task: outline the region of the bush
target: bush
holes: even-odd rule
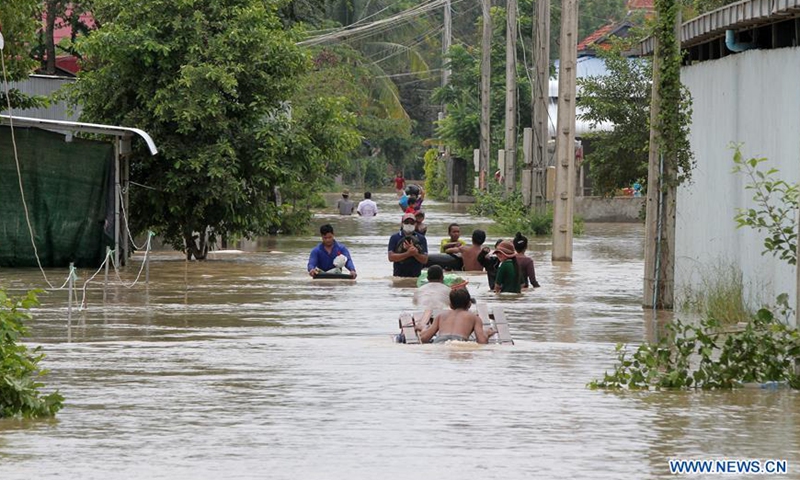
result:
[[[785,382],[793,388],[800,388],[800,381],[795,367],[800,359],[800,336],[797,330],[786,326],[775,318],[771,311],[762,308],[742,332],[721,332],[719,322],[713,319],[704,320],[697,326],[685,324],[679,321],[667,326],[667,335],[656,343],[644,343],[631,355],[621,343],[616,348],[618,363],[611,374],[606,372],[603,379],[592,381],[588,386],[592,388],[618,389],[626,387],[630,389],[684,389],[691,388],[714,389],[730,389],[749,383]]]
[[[425,194],[427,198],[438,200],[447,200],[450,193],[447,184],[445,168],[445,162],[440,160],[436,149],[430,149],[425,153],[424,160],[425,184]]]
[[[44,385],[36,380],[48,372],[39,368],[38,364],[45,356],[39,347],[30,350],[24,345],[18,343],[28,332],[23,322],[32,317],[24,311],[39,304],[35,291],[28,292],[26,296],[21,298],[8,297],[5,291],[0,288],[0,417],[13,417],[32,418],[52,416],[63,407],[63,398],[57,391],[43,396],[39,390]]]
[[[520,192],[515,192],[504,198],[504,191],[502,185],[492,182],[486,192],[477,192],[475,196],[476,202],[470,209],[470,214],[490,217],[496,222],[503,234],[512,234],[520,232],[526,235],[544,236],[552,234],[553,216],[553,210],[549,207],[543,214],[532,209],[530,211],[524,206]],[[573,217],[573,233],[578,234],[583,233],[583,219],[579,217]]]

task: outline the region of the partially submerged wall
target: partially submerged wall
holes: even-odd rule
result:
[[[699,285],[703,276],[719,264],[736,265],[743,271],[748,297],[769,302],[782,292],[790,295],[790,305],[794,305],[797,279],[794,267],[769,255],[762,255],[764,234],[748,228],[737,229],[734,220],[738,208],[753,208],[752,192],[744,189],[749,180],[743,174],[733,174],[731,142],[741,143],[744,157],[768,157],[767,168],[779,168],[781,179],[797,184],[800,175],[800,48],[783,48],[772,50],[753,50],[682,68],[682,80],[693,95],[693,118],[690,141],[698,163],[691,184],[678,188],[676,228],[675,277],[677,301],[685,288]]]
[[[644,207],[645,201],[645,197],[616,197],[612,198],[592,197],[575,197],[575,214],[581,217],[587,222],[605,222],[626,223],[643,222],[642,212]]]

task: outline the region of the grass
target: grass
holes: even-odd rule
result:
[[[704,317],[716,320],[722,325],[732,325],[742,322],[747,323],[753,318],[754,312],[745,296],[745,286],[742,272],[736,265],[720,263],[710,267],[701,274],[701,281],[699,286],[686,288],[683,293],[683,300],[679,308],[684,312],[700,314]]]

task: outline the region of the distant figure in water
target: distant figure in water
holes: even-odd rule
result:
[[[471,296],[467,289],[463,288],[450,291],[449,297],[451,310],[440,314],[436,316],[431,326],[419,333],[421,343],[427,343],[436,335],[434,343],[441,343],[449,341],[467,341],[474,332],[478,344],[488,344],[488,338],[495,333],[495,329],[484,330],[482,321],[478,315],[468,311],[471,304]],[[421,330],[422,325],[416,327]]]
[[[405,180],[401,172],[397,172],[396,176],[393,181],[394,183],[396,192],[398,197],[402,197],[404,193],[405,184]]]
[[[415,213],[416,225],[415,231],[422,235],[426,235],[427,231],[427,226],[424,222],[425,218],[425,212],[421,210]]]
[[[496,293],[521,293],[520,276],[520,271],[517,261],[516,253],[512,242],[507,240],[500,243],[495,250],[495,254],[501,262],[495,278],[494,289]]]
[[[350,215],[353,213],[355,206],[353,201],[349,200],[349,190],[345,189],[342,193],[342,198],[338,200],[337,205],[338,210],[340,215]]]
[[[428,251],[426,238],[415,231],[416,223],[416,219],[414,213],[407,213],[402,216],[401,230],[390,237],[388,245],[388,260],[393,263],[393,276],[398,277],[411,277],[415,278],[419,276],[428,259]]]
[[[493,291],[495,286],[495,282],[497,271],[500,265],[500,261],[494,252],[491,251],[489,247],[484,247],[478,255],[477,260],[484,268],[486,270],[489,289]],[[502,239],[498,239],[495,244],[495,250],[503,241]]]
[[[404,213],[416,213],[421,209],[425,194],[423,189],[417,185],[409,185],[406,189],[405,193],[398,202],[398,204]]]
[[[356,210],[359,216],[370,217],[376,216],[378,212],[378,208],[375,202],[371,198],[371,192],[364,192],[364,199],[359,204]]]
[[[486,234],[483,230],[477,229],[472,232],[472,244],[468,246],[461,246],[459,250],[462,258],[463,266],[463,271],[479,271],[483,270],[483,265],[479,262],[478,257],[482,250],[486,237]]]
[[[514,247],[516,252],[516,259],[519,270],[520,278],[520,284],[523,289],[528,288],[529,285],[535,288],[541,287],[536,278],[533,259],[525,255],[528,244],[528,239],[519,232],[517,232],[513,240]]]
[[[460,248],[467,244],[464,240],[460,238],[460,225],[456,223],[451,223],[448,227],[448,232],[449,238],[442,239],[440,243],[440,253],[445,253],[456,254],[460,253]]]
[[[308,262],[307,269],[312,278],[323,272],[330,273],[341,273],[342,266],[348,269],[351,278],[355,279],[357,275],[350,253],[346,247],[335,240],[334,231],[333,227],[329,224],[325,224],[320,227],[321,243],[311,251]]]

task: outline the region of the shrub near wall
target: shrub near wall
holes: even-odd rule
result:
[[[30,350],[19,342],[28,333],[23,321],[30,320],[31,316],[25,310],[39,305],[35,291],[28,292],[27,296],[20,298],[9,297],[4,290],[0,289],[0,418],[9,417],[35,418],[52,416],[63,407],[63,398],[57,391],[44,396],[39,390],[44,385],[37,380],[48,372],[37,365],[45,356],[38,347]]]

